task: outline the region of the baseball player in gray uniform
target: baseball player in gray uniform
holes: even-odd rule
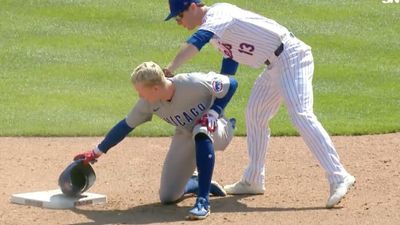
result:
[[[203,46],[209,42],[224,56],[222,61],[221,74],[235,75],[239,63],[256,68],[266,66],[264,70],[255,82],[249,99],[246,111],[246,122],[249,163],[241,180],[234,184],[225,186],[225,190],[230,194],[263,194],[265,190],[265,157],[270,137],[269,122],[278,111],[281,103],[286,105],[292,122],[313,154],[324,169],[330,185],[330,194],[325,207],[330,208],[337,204],[344,197],[348,190],[355,182],[355,178],[346,171],[328,134],[318,120],[313,111],[313,101],[312,80],[314,68],[314,64],[310,46],[298,39],[285,27],[270,19],[227,3],[218,3],[208,7],[199,0],[169,0],[170,13],[165,20],[174,18],[178,24],[189,30],[199,27],[196,32],[187,40],[187,44],[181,49],[174,59],[163,71],[169,76],[180,66],[200,51]]]
[[[176,128],[172,141],[163,166],[159,196],[162,203],[172,203],[178,200],[193,187],[190,178],[197,166],[198,176],[198,189],[196,204],[189,212],[188,219],[204,219],[209,215],[210,210],[208,197],[210,190],[215,158],[214,150],[225,150],[233,137],[234,119],[227,119],[223,112],[225,107],[233,95],[237,87],[237,83],[234,78],[214,73],[193,73],[179,74],[171,78],[166,78],[161,68],[153,62],[145,62],[136,68],[131,75],[131,80],[140,98],[128,115],[110,130],[102,142],[92,150],[77,155],[74,159],[83,159],[85,163],[93,162],[104,153],[124,139],[134,128],[152,119],[153,113]]]

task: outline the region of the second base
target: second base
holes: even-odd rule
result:
[[[57,190],[53,190],[38,192],[34,192],[17,194],[13,194],[11,198],[11,202],[19,204],[36,206],[40,207],[58,209],[62,209],[73,208],[80,205],[86,205],[106,203],[107,199],[105,195],[98,194],[92,193],[84,193],[80,196],[76,197],[68,197],[63,194],[58,188]]]

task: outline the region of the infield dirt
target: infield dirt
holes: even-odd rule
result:
[[[97,180],[90,192],[106,194],[109,202],[103,205],[83,206],[70,210],[54,210],[14,204],[10,203],[10,196],[15,193],[49,190],[57,188],[57,179],[62,170],[68,165],[75,154],[95,146],[103,138],[0,138],[0,224],[39,224],[43,225],[62,224],[195,224],[289,224],[319,225],[394,224],[400,224],[400,133],[349,137],[336,136],[333,140],[344,165],[357,179],[356,185],[336,208],[328,210],[324,208],[329,192],[329,187],[323,171],[300,137],[273,137],[267,154],[266,191],[265,195],[249,196],[229,196],[221,198],[211,197],[211,216],[205,220],[198,222],[185,221],[185,217],[195,200],[193,196],[175,205],[160,205],[158,197],[159,182],[163,161],[170,142],[170,138],[128,138],[112,149],[93,166],[97,174]],[[225,152],[218,152],[213,179],[223,184],[235,182],[240,178],[247,163],[246,138],[236,136]]]

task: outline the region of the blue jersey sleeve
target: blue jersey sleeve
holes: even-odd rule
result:
[[[220,73],[226,75],[235,75],[239,64],[237,62],[230,58],[223,58],[222,62],[221,71]]]
[[[105,153],[111,148],[116,145],[124,139],[134,128],[131,128],[127,123],[125,119],[123,119],[112,128],[108,133],[102,142],[98,145],[98,149],[104,153]]]
[[[192,44],[193,45],[200,51],[203,46],[209,42],[212,37],[213,37],[214,33],[204,30],[199,30],[193,34],[187,41],[188,44]]]
[[[218,98],[216,99],[211,107],[211,108],[219,114],[220,114],[229,102],[234,94],[236,90],[238,85],[237,81],[233,77],[229,77],[230,83],[229,89],[226,95],[222,98]]]

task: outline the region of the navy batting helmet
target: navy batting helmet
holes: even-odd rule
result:
[[[75,160],[60,174],[58,182],[59,186],[64,194],[67,196],[72,197],[78,196],[82,193],[89,189],[94,183],[96,179],[96,176],[94,171],[90,164],[84,164],[82,160]]]

